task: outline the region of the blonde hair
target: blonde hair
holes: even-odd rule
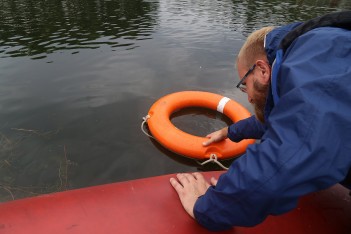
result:
[[[255,63],[257,59],[266,59],[266,53],[264,48],[264,44],[265,36],[275,28],[272,26],[268,26],[270,27],[265,27],[255,31],[249,35],[249,36],[244,44],[240,50],[237,58],[237,62],[239,62],[239,60],[248,69]]]

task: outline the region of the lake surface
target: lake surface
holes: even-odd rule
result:
[[[277,26],[296,21],[301,21],[330,12],[351,9],[350,1],[327,0],[313,1],[291,0],[287,1],[221,0],[53,0],[41,1],[19,0],[0,0],[0,202],[44,193],[172,173],[219,169],[214,166],[201,167],[192,160],[170,153],[142,133],[140,125],[152,104],[161,97],[170,93],[187,90],[198,90],[218,93],[236,100],[252,111],[245,95],[235,88],[237,77],[234,65],[235,57],[248,34],[254,30],[264,26],[273,25]],[[176,114],[172,120],[178,128],[193,134],[205,135],[228,124],[222,115],[202,110],[186,110]]]

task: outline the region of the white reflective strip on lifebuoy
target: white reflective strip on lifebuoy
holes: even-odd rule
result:
[[[223,113],[224,109],[225,106],[228,101],[230,101],[230,98],[224,97],[219,101],[217,108],[217,111],[221,113]]]

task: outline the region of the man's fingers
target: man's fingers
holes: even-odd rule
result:
[[[214,140],[215,139],[211,138],[209,140],[202,143],[204,145],[202,146],[207,146],[214,142]]]
[[[205,135],[207,136],[205,137],[210,139],[202,143],[204,145],[202,146],[207,146],[211,144],[211,142],[212,144],[214,140],[212,136],[213,136],[213,133],[209,133],[211,134]]]
[[[197,181],[201,184],[205,185],[207,190],[208,187],[210,187],[210,184],[209,184],[201,173],[196,172],[194,173],[193,174],[193,175]]]
[[[180,183],[183,187],[188,185],[189,184],[194,182],[196,178],[191,174],[187,173],[179,173],[181,174],[177,174],[177,178]]]
[[[193,174],[185,173],[186,174],[181,174],[186,178],[186,182],[190,183],[194,183],[196,179],[194,175]]]
[[[176,175],[179,182],[184,186],[184,184],[190,183],[189,182],[189,180],[187,176],[186,175],[186,174],[181,173]]]
[[[171,184],[178,194],[182,191],[183,187],[175,178],[171,178],[170,181]]]
[[[194,172],[196,173],[189,174],[191,173],[181,173],[176,175],[176,178],[170,178],[170,182],[173,187],[176,191],[184,208],[191,217],[194,218],[194,215],[193,210],[196,200],[205,193],[210,185],[200,173]]]
[[[193,175],[197,180],[204,180],[204,178],[202,174],[197,172],[194,172]]]
[[[190,188],[192,188],[196,190],[202,190],[202,188],[206,188],[206,189],[211,186],[210,185],[206,180],[202,174],[198,172],[193,172],[195,173],[181,173],[176,175],[177,178],[171,178],[170,181],[171,184],[179,194],[180,194],[189,189]],[[211,184],[216,184],[217,182],[218,181],[213,178],[211,178]]]
[[[171,178],[170,181],[173,186],[174,187],[178,187],[178,185],[182,187],[179,189],[183,188],[189,184],[194,184],[194,181],[196,184],[196,180],[200,182],[204,181],[205,182],[206,182],[205,179],[201,173],[196,172],[191,174],[187,173],[180,173],[176,175],[178,182],[175,178]]]
[[[214,142],[218,142],[223,140],[227,138],[228,130],[228,128],[224,128],[222,129],[217,131],[209,134],[205,137],[209,138],[209,140],[202,143],[204,145],[202,146],[207,146],[213,143]]]

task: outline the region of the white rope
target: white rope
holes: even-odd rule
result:
[[[144,117],[143,118],[143,122],[141,124],[141,129],[144,134],[151,138],[155,139],[155,138],[146,132],[144,128],[144,124],[148,122],[146,121],[151,117],[148,115]]]
[[[218,159],[216,154],[211,154],[209,159],[201,163],[197,161],[198,164],[203,165],[204,165],[210,162],[217,163],[215,164],[219,165],[222,169],[227,170],[229,169],[226,167],[217,160]],[[141,124],[141,129],[144,134],[151,138],[156,139],[151,135],[149,134],[145,131],[144,126],[147,122],[147,121],[150,117],[150,115],[146,115],[148,116],[143,117],[143,122]]]
[[[210,162],[216,163],[218,165],[225,170],[226,170],[230,169],[226,167],[217,160],[217,155],[215,154],[211,154],[209,159],[203,162],[202,163],[198,162],[200,165],[204,165]]]

